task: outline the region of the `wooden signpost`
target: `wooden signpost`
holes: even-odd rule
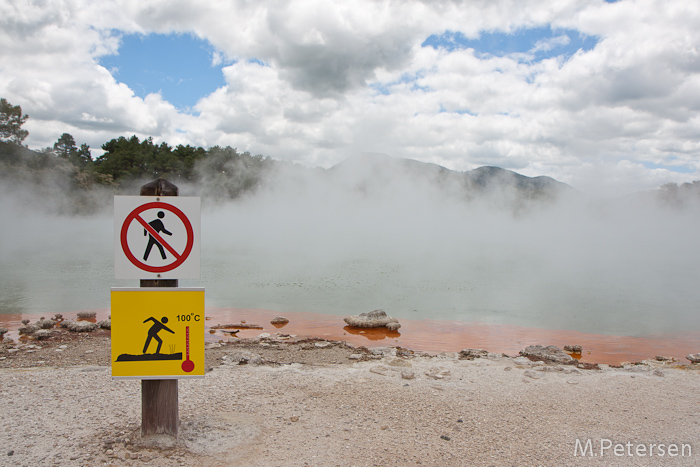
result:
[[[178,379],[165,379],[163,380],[142,380],[142,423],[141,430],[142,436],[157,434],[166,434],[177,437],[179,425]],[[144,185],[140,189],[140,196],[179,196],[179,187],[163,179],[158,179]],[[146,280],[140,279],[140,287],[178,287],[178,279],[153,279]]]
[[[178,289],[178,273],[183,270],[187,278],[199,277],[199,198],[181,198],[168,202],[160,197],[176,197],[180,193],[177,186],[161,178],[141,186],[140,197],[153,197],[140,202],[137,197],[115,197],[115,275],[117,279],[140,278],[140,289],[112,289],[112,375],[116,378],[140,378],[142,389],[142,436],[164,434],[177,437],[179,422],[178,395],[178,378],[204,377],[204,289]],[[172,288],[172,293],[165,293],[159,288]],[[160,352],[167,338],[168,348]]]

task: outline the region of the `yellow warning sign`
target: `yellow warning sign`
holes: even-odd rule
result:
[[[124,378],[158,379],[204,377],[204,288],[111,288],[111,329],[112,376]]]

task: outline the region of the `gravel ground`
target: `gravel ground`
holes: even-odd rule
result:
[[[301,341],[254,340],[208,345],[206,378],[179,381],[180,432],[178,439],[140,436],[140,380],[111,380],[109,331],[86,334],[59,332],[48,341],[4,342],[0,347],[0,465],[17,466],[394,466],[700,466],[700,403],[696,393],[700,380],[700,366],[651,361],[622,368],[581,369],[495,355],[473,360],[460,360],[457,354],[423,355],[399,348],[356,349],[341,343],[313,339]],[[581,455],[590,439],[590,450]]]

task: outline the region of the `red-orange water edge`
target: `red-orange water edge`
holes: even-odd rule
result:
[[[584,350],[580,360],[586,362],[617,364],[627,361],[638,361],[653,358],[657,355],[676,358],[681,362],[688,363],[684,356],[700,351],[700,332],[677,334],[664,334],[642,337],[615,336],[564,330],[553,330],[507,325],[453,321],[400,319],[401,329],[397,332],[391,332],[384,329],[362,329],[346,327],[341,316],[298,312],[282,314],[291,321],[281,328],[271,325],[270,320],[281,313],[268,310],[207,307],[207,327],[218,324],[230,324],[244,320],[249,324],[260,324],[264,330],[241,330],[237,335],[241,337],[254,337],[263,332],[273,333],[278,331],[300,337],[315,336],[369,347],[396,346],[429,352],[456,352],[465,348],[482,348],[489,351],[514,356],[527,346],[534,344],[563,346],[568,345],[581,345]],[[208,334],[208,340],[217,340],[222,337],[218,332],[214,335]]]
[[[397,332],[391,332],[384,329],[360,329],[347,327],[340,316],[301,312],[277,312],[272,310],[207,307],[205,325],[206,341],[216,341],[228,338],[228,334],[218,330],[211,334],[210,326],[240,323],[242,319],[248,324],[259,324],[263,329],[243,329],[236,335],[241,338],[255,337],[264,332],[272,334],[278,332],[304,337],[320,337],[331,340],[345,341],[353,345],[371,347],[396,346],[433,353],[444,352],[456,352],[465,348],[482,348],[489,351],[514,356],[528,345],[581,345],[584,350],[580,360],[584,362],[615,364],[645,360],[656,356],[673,357],[684,363],[688,363],[684,356],[700,351],[700,331],[672,334],[662,334],[639,337],[616,336],[564,330],[555,330],[473,322],[401,319],[401,329]],[[0,327],[8,328],[10,337],[17,337],[16,331],[24,317],[36,321],[36,315],[0,315]],[[270,324],[271,319],[280,315],[285,316],[291,322],[281,327]],[[98,321],[108,317],[110,309],[95,309]],[[77,312],[63,313],[65,319],[76,319]]]

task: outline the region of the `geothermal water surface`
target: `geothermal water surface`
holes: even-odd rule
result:
[[[342,316],[381,309],[405,323],[398,339],[383,335],[385,344],[416,345],[431,350],[456,350],[477,345],[497,351],[507,339],[521,341],[514,329],[565,331],[598,335],[610,345],[629,349],[629,342],[615,337],[677,336],[699,347],[697,311],[700,299],[697,232],[700,225],[698,213],[654,209],[582,210],[575,212],[561,205],[515,217],[512,213],[448,203],[394,202],[371,200],[259,197],[236,203],[204,207],[202,222],[202,279],[195,281],[179,281],[181,286],[206,287],[207,314],[222,322],[239,320],[243,310],[267,310],[276,315],[297,314],[309,329],[314,321],[337,320],[337,330],[330,323],[321,333],[348,340],[371,341],[373,335],[354,335],[343,329]],[[0,226],[3,241],[0,257],[0,320],[12,327],[22,319],[90,309],[108,309],[110,286],[135,287],[137,282],[113,280],[113,222],[110,214],[81,217],[30,214],[5,203],[1,211],[10,222]],[[551,344],[546,332],[527,339],[527,343]]]

